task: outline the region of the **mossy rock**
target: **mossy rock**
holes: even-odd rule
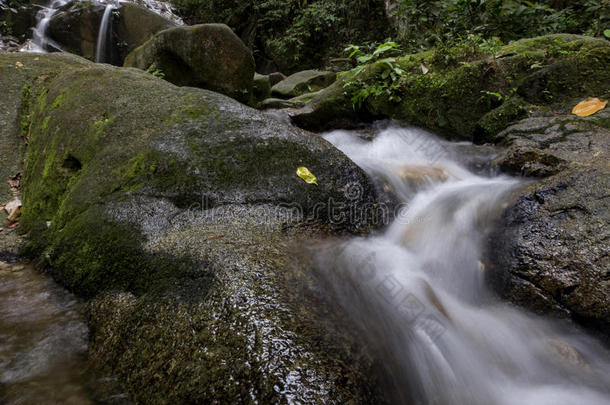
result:
[[[256,73],[254,75],[252,90],[252,98],[251,105],[257,105],[264,100],[270,97],[271,93],[271,83],[270,79],[268,75],[263,75]]]
[[[243,102],[249,101],[254,73],[254,61],[251,52],[229,27],[223,24],[202,24],[194,26],[172,28],[158,33],[151,39],[128,55],[124,63],[124,67],[134,67],[144,70],[153,67],[163,72],[165,79],[179,86],[190,86],[204,88],[225,94]]]
[[[336,73],[327,71],[309,70],[293,73],[285,79],[279,82],[272,87],[271,92],[272,96],[276,98],[281,98],[285,99],[292,98],[308,93],[318,91],[331,85],[336,79]]]
[[[379,61],[343,74],[337,82],[314,98],[311,109],[306,109],[293,117],[294,122],[305,128],[317,130],[330,128],[338,123],[351,124],[360,119],[385,118],[395,119],[407,124],[421,126],[453,139],[473,140],[478,130],[482,140],[500,141],[494,136],[513,120],[522,117],[513,97],[518,95],[525,105],[533,105],[536,110],[541,106],[554,108],[579,97],[604,96],[610,90],[610,42],[583,36],[558,34],[518,41],[494,51],[466,48],[440,49],[393,59]],[[399,67],[404,73],[394,82],[388,81],[389,71]],[[497,108],[501,110],[482,118]]]
[[[365,232],[374,226],[376,201],[373,188],[363,171],[322,138],[286,125],[225,96],[202,89],[178,87],[139,70],[100,65],[69,54],[0,54],[2,91],[15,97],[5,100],[11,124],[2,128],[19,140],[19,118],[27,119],[28,142],[23,190],[24,207],[21,226],[29,236],[26,252],[37,257],[55,279],[89,300],[90,356],[93,368],[116,376],[134,402],[207,402],[221,395],[229,401],[283,402],[290,398],[309,403],[370,402],[383,397],[369,371],[371,360],[361,359],[360,349],[346,348],[341,339],[329,343],[325,327],[310,322],[309,307],[302,299],[291,299],[295,286],[282,280],[291,271],[291,252],[307,232]],[[295,174],[298,166],[306,166],[317,176],[318,185],[306,183]],[[354,197],[353,186],[362,192]]]

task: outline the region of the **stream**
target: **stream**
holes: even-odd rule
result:
[[[381,187],[392,190],[404,204],[393,222],[382,235],[366,238],[358,237],[342,243],[330,243],[316,249],[318,275],[325,285],[332,300],[338,304],[359,328],[368,347],[382,360],[394,388],[395,403],[492,405],[525,404],[610,404],[610,355],[602,345],[569,322],[540,317],[499,300],[487,286],[483,247],[486,233],[503,209],[508,192],[521,184],[521,180],[495,174],[491,171],[475,174],[454,159],[453,145],[421,130],[390,127],[379,131],[372,140],[364,140],[354,132],[336,131],[326,134],[325,138],[341,150],[379,182]]]
[[[81,306],[78,300],[60,287],[49,278],[39,273],[31,264],[7,264],[0,261],[0,403],[8,405],[31,404],[91,404],[85,388],[86,384],[86,374],[87,327],[81,314]]]

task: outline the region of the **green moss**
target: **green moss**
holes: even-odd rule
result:
[[[143,238],[138,228],[128,223],[118,223],[104,219],[103,208],[95,206],[70,220],[62,230],[54,235],[47,249],[53,252],[50,264],[55,277],[70,289],[88,297],[93,296],[108,290],[129,290],[138,294],[164,288],[173,279],[183,278],[201,265],[190,259],[184,259],[177,255],[146,253],[142,248]]]
[[[30,107],[32,95],[32,89],[30,84],[26,83],[22,88],[22,102],[20,112],[20,131],[22,137],[27,137],[30,129],[31,121],[31,116]]]
[[[489,142],[494,143],[498,141],[495,136],[512,122],[524,117],[527,114],[524,101],[517,96],[506,101],[500,106],[487,113],[481,118],[477,124],[477,129],[475,130],[473,142],[478,143],[485,143]]]
[[[52,110],[56,109],[62,106],[65,102],[67,98],[67,94],[63,93],[60,93],[54,100],[51,105],[50,108]]]
[[[430,129],[451,138],[471,140],[476,136],[484,138],[492,137],[512,120],[522,116],[518,103],[508,103],[494,113],[489,112],[500,106],[502,100],[516,95],[536,109],[556,106],[579,97],[596,96],[607,93],[610,86],[610,44],[606,41],[572,35],[561,34],[524,40],[493,50],[463,47],[439,49],[392,60],[390,72],[396,72],[396,65],[403,71],[397,75],[388,74],[388,61],[379,61],[365,67],[359,67],[341,77],[340,83],[314,100],[314,112],[305,120],[297,117],[294,121],[305,123],[337,119],[337,115],[347,117],[354,115],[337,105],[352,102],[360,118],[391,118]]]

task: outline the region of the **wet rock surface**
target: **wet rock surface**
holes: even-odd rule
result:
[[[78,57],[64,54],[0,54],[0,68],[7,92],[15,90],[15,97],[6,102],[16,121],[24,119],[28,143],[22,193],[24,204],[20,227],[30,234],[24,251],[41,259],[43,265],[59,282],[89,299],[90,361],[100,375],[114,378],[112,392],[128,395],[109,399],[107,392],[96,392],[96,400],[164,403],[211,400],[220,396],[236,401],[327,403],[365,402],[384,397],[368,372],[372,362],[361,355],[361,349],[346,347],[343,339],[331,341],[326,337],[349,333],[311,323],[311,308],[292,296],[295,285],[284,281],[286,267],[291,261],[291,246],[314,236],[337,232],[365,232],[375,226],[374,214],[349,216],[350,208],[360,213],[375,205],[375,193],[364,173],[338,150],[318,136],[293,128],[224,96],[201,89],[180,88],[138,70],[96,65]],[[298,166],[307,166],[318,179],[318,185],[308,184],[295,175]],[[7,139],[19,139],[21,127],[6,121]]]
[[[499,134],[508,150],[495,161],[505,170],[528,176],[542,177],[514,193],[511,203],[491,240],[492,277],[499,291],[511,301],[540,312],[550,312],[569,317],[600,332],[607,341],[610,331],[610,294],[608,233],[610,228],[610,132],[608,122],[610,113],[607,109],[589,117],[581,118],[568,114],[524,119]]]

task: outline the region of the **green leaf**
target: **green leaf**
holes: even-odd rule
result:
[[[610,39],[610,29],[607,29],[603,31],[604,36],[605,36]]]

